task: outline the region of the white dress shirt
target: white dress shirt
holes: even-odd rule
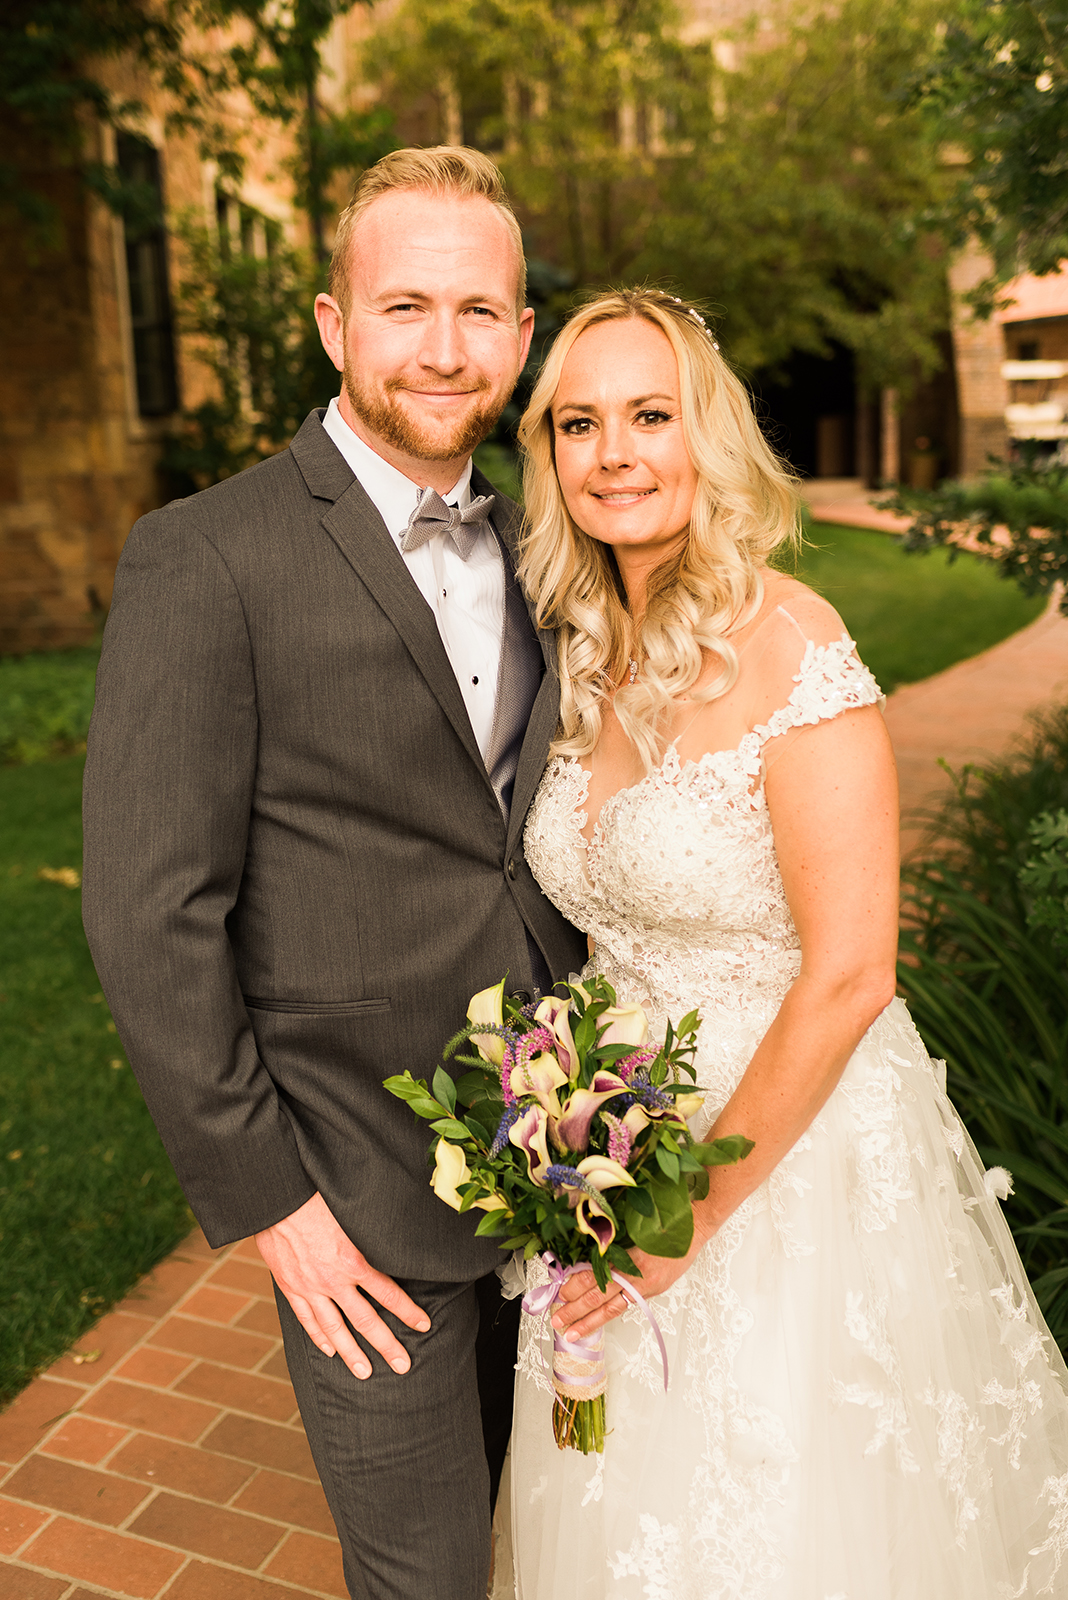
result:
[[[436,535],[415,551],[400,553],[415,583],[435,615],[438,630],[461,691],[481,754],[487,756],[493,727],[504,625],[505,574],[500,550],[492,531],[484,525],[466,562],[443,535]],[[397,547],[423,489],[376,453],[346,424],[335,397],[330,403],[322,425],[376,507]],[[462,509],[471,502],[471,461],[443,500]]]

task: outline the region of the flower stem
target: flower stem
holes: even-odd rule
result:
[[[553,1429],[558,1448],[570,1448],[580,1450],[583,1454],[601,1453],[604,1447],[606,1414],[605,1409],[605,1395],[603,1392],[593,1399],[579,1400],[557,1397],[553,1407]]]

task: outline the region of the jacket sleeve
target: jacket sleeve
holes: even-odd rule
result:
[[[258,727],[254,662],[241,596],[220,551],[196,527],[187,502],[143,518],[132,531],[121,558],[103,650],[88,746],[84,800],[85,854],[83,901],[85,932],[124,1047],[185,1192],[210,1242],[216,1247],[271,1225],[303,1204],[315,1190],[302,1165],[289,1118],[258,1052],[239,984],[226,921],[240,890],[256,771]]]

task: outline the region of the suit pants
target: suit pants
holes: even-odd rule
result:
[[[430,1333],[416,1334],[380,1307],[376,1308],[411,1356],[411,1371],[398,1377],[378,1354],[360,1341],[372,1364],[372,1377],[361,1381],[337,1357],[327,1358],[308,1338],[284,1296],[275,1289],[288,1366],[312,1453],[342,1545],[346,1583],[352,1600],[484,1600],[489,1570],[491,1508],[510,1431],[519,1303],[502,1301],[496,1273],[475,1283],[447,1284],[397,1280],[431,1319]]]

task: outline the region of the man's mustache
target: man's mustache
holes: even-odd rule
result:
[[[485,393],[493,389],[490,381],[483,375],[475,380],[465,380],[461,383],[451,383],[444,379],[431,385],[422,386],[408,381],[400,377],[389,378],[384,383],[383,387],[386,394],[391,395],[401,392],[437,394],[447,393],[466,394],[476,394]]]

